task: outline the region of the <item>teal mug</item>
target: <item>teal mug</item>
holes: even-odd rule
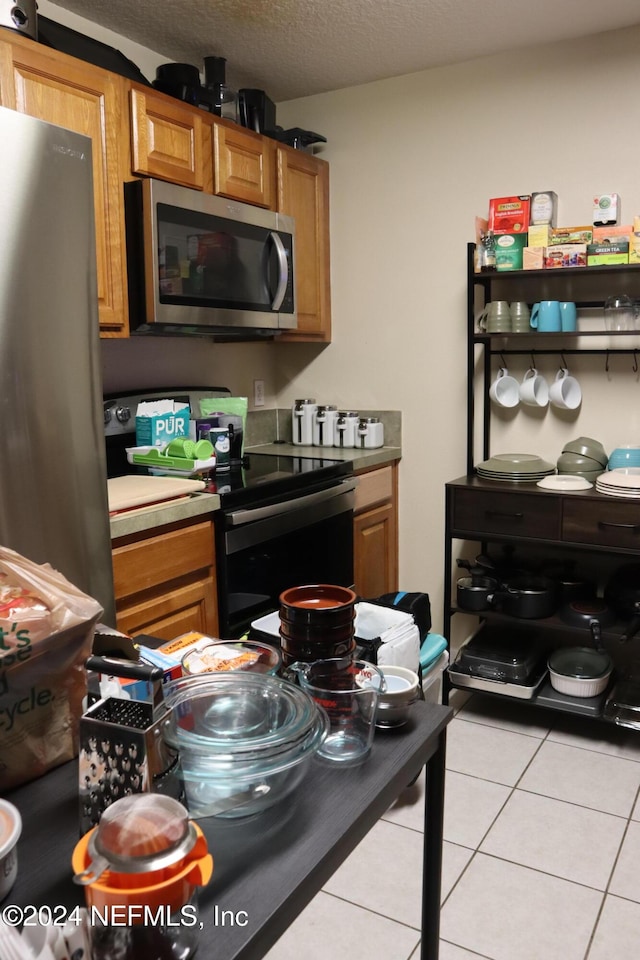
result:
[[[548,300],[537,303],[532,307],[530,322],[531,326],[539,332],[560,332],[562,328],[561,323],[561,319],[560,302]]]
[[[561,328],[562,332],[575,332],[577,328],[577,310],[575,302],[560,302]]]

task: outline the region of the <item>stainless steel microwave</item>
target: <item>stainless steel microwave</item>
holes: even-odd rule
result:
[[[295,221],[285,215],[161,181],[145,179],[125,184],[130,328],[134,334],[189,335],[211,336],[217,339],[249,339],[272,336],[297,327],[295,295]]]

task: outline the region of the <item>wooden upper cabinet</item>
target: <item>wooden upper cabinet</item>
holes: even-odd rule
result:
[[[277,211],[295,218],[296,297],[298,325],[297,330],[283,333],[278,340],[305,340],[315,342],[327,342],[331,340],[329,211],[329,168],[327,162],[302,151],[283,146],[277,146]]]
[[[197,109],[189,109],[179,102],[145,87],[133,85],[130,91],[132,172],[136,174],[158,178],[201,190],[204,186],[203,145],[203,125],[202,112]]]
[[[124,82],[120,77],[19,36],[0,39],[0,101],[2,105],[91,137],[95,204],[97,276],[101,336],[128,336],[124,207],[120,145],[126,127],[123,117],[125,103]]]
[[[213,120],[213,193],[270,209],[275,209],[275,183],[274,164],[275,142],[250,131],[229,121]]]

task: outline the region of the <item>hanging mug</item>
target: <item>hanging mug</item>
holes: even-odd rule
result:
[[[520,399],[520,386],[518,382],[514,377],[510,376],[506,368],[500,368],[497,375],[490,388],[489,393],[491,400],[499,406],[506,408],[512,408],[518,406]]]
[[[582,395],[580,385],[577,379],[570,376],[568,368],[561,368],[558,372],[549,392],[552,405],[560,409],[576,410],[580,405],[582,400]]]

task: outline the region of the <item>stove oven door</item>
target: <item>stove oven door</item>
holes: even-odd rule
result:
[[[218,597],[220,636],[224,638],[241,636],[255,619],[278,608],[278,599],[281,592],[291,586],[313,583],[326,583],[353,586],[353,514],[356,480],[349,478],[310,493],[263,505],[219,512],[216,516]]]

